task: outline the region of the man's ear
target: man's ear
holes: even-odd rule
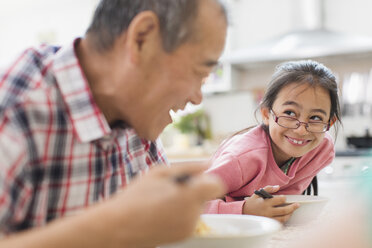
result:
[[[128,28],[127,32],[125,34],[125,44],[130,57],[132,62],[138,63],[144,58],[152,55],[154,52],[159,51],[159,46],[162,47],[162,43],[160,32],[159,22],[158,18],[154,12],[150,11],[143,11],[134,17]]]
[[[270,112],[269,108],[265,107],[261,107],[260,109],[262,120],[265,125],[269,125],[269,122]]]

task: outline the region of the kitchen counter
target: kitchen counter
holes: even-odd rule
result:
[[[358,148],[360,149],[352,149],[336,150],[336,157],[354,157],[367,156],[371,156],[372,158],[372,149],[364,149]]]
[[[165,151],[165,152],[170,163],[177,162],[203,161],[206,161],[210,159],[218,148],[218,145],[211,143],[205,143],[204,145],[200,146],[189,146],[185,147],[179,146],[164,147]]]
[[[287,248],[290,244],[291,242],[295,242],[298,238],[300,236],[307,232],[311,225],[308,225],[304,226],[287,226],[289,227],[284,226],[282,230],[281,230],[275,234],[273,236],[269,242],[268,248]]]

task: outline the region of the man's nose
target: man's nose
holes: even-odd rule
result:
[[[196,90],[192,96],[190,100],[191,103],[195,105],[197,105],[201,104],[203,97],[202,93],[201,88],[197,90]]]
[[[190,102],[194,104],[194,105],[198,105],[201,104],[203,97],[202,90],[202,86],[205,84],[208,77],[206,77],[199,81],[197,85],[195,85],[196,87],[191,98]]]

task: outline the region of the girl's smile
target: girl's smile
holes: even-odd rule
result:
[[[308,144],[310,141],[311,143],[311,140],[301,139],[292,138],[288,136],[285,136],[291,144],[295,145],[296,146],[304,146]]]

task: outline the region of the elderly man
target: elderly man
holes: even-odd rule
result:
[[[0,232],[3,237],[0,241],[2,247],[150,247],[184,238],[192,232],[204,202],[223,193],[223,187],[218,180],[202,174],[203,166],[193,165],[168,168],[162,166],[150,170],[148,174],[137,178],[130,185],[126,186],[133,178],[156,164],[166,164],[164,153],[157,139],[162,130],[172,121],[168,111],[182,109],[188,101],[197,104],[202,100],[201,85],[217,61],[224,47],[227,23],[225,11],[217,0],[103,0],[99,3],[85,37],[74,40],[68,47],[43,46],[27,50],[8,67],[0,77]]]

